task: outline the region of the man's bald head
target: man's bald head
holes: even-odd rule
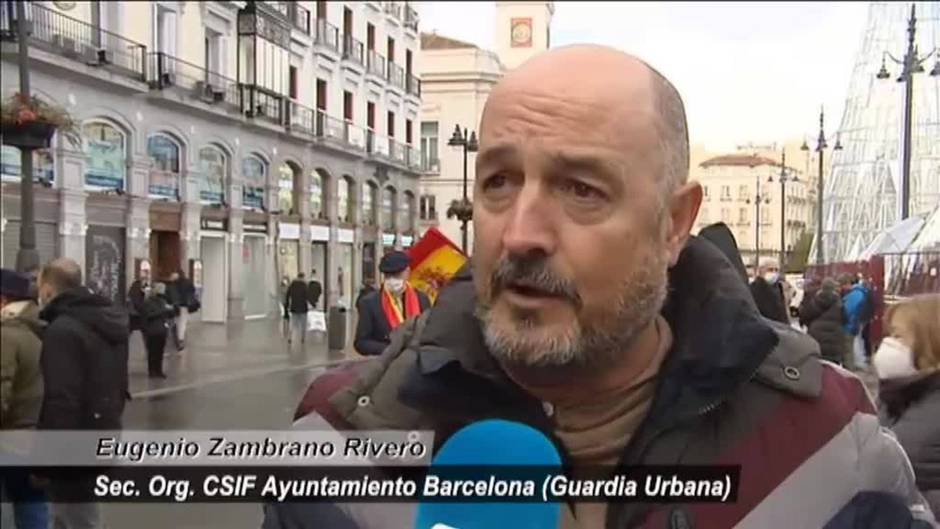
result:
[[[79,287],[82,285],[82,272],[78,263],[71,259],[63,257],[52,260],[42,268],[39,277],[40,289],[48,292],[46,297],[53,297],[64,291]]]
[[[650,97],[650,107],[654,112],[659,147],[663,156],[663,173],[660,183],[666,196],[688,180],[689,162],[689,138],[684,104],[678,91],[662,74],[640,59],[610,47],[595,45],[573,45],[553,49],[538,55],[506,75],[492,93],[491,98],[509,94],[518,90],[537,90],[554,91],[558,96],[581,98],[587,101],[597,98],[597,103],[612,109],[628,104],[632,98],[643,92]],[[483,121],[488,115],[484,109]]]

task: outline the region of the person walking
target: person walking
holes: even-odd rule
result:
[[[302,344],[305,344],[307,325],[307,317],[309,310],[308,286],[305,281],[304,273],[300,272],[295,280],[291,282],[285,295],[284,302],[285,310],[289,313],[290,321],[290,332],[288,336],[288,345],[292,344],[297,336]]]
[[[186,347],[186,337],[188,325],[188,321],[191,314],[196,313],[201,308],[194,284],[186,275],[184,271],[180,268],[172,277],[175,289],[178,294],[180,302],[179,307],[179,313],[176,319],[176,341],[178,345],[178,350],[183,351]]]
[[[148,376],[152,378],[167,378],[163,370],[164,352],[174,313],[173,305],[167,296],[166,284],[158,281],[147,294],[142,313],[143,325],[143,331],[148,359]]]
[[[873,365],[879,380],[879,406],[882,423],[893,430],[901,445],[910,456],[919,488],[925,496],[934,513],[940,513],[940,294],[927,294],[918,296],[889,307],[884,318],[886,335],[873,357]]]
[[[42,402],[43,388],[40,359],[42,345],[40,337],[45,324],[39,318],[39,309],[36,303],[30,296],[30,278],[9,269],[0,269],[0,428],[7,430],[31,429],[36,427]],[[35,486],[35,481],[26,471],[7,469],[0,480],[0,487],[4,502],[11,501],[13,506],[11,516],[4,519],[4,528],[9,524],[17,529],[48,529],[49,509],[45,492],[42,488]]]
[[[846,366],[855,371],[865,371],[868,367],[868,360],[865,353],[864,342],[862,336],[862,327],[868,323],[873,308],[871,305],[870,292],[866,285],[853,275],[844,274],[839,281],[842,288],[844,320],[844,331],[847,337],[847,355]]]
[[[323,290],[322,283],[317,280],[317,273],[314,268],[311,272],[311,278],[307,286],[308,301],[313,311],[314,310],[318,310],[319,302]]]
[[[356,351],[365,356],[379,355],[390,342],[390,334],[407,320],[418,316],[432,305],[426,294],[414,288],[407,282],[410,262],[408,255],[400,251],[393,251],[382,257],[379,267],[384,279],[381,289],[361,297],[357,305],[358,318],[354,346]]]
[[[807,328],[808,334],[816,340],[820,347],[821,357],[842,366],[846,353],[846,342],[843,327],[843,309],[837,281],[827,278],[822,282],[821,286],[816,293],[802,304],[799,316],[800,324]]]
[[[127,377],[129,320],[126,310],[83,286],[81,268],[74,260],[59,257],[47,264],[39,274],[38,289],[41,308],[40,317],[48,324],[43,334],[41,358],[44,391],[38,426],[40,430],[120,430],[125,403],[129,394]],[[52,505],[54,527],[66,529],[87,529],[100,527],[99,504],[62,501],[74,496],[75,490],[90,490],[94,485],[94,473],[67,476],[51,476],[49,489]]]
[[[142,323],[141,314],[146,296],[146,291],[152,286],[150,274],[150,270],[146,268],[142,268],[137,278],[133,281],[128,290],[127,301],[127,305],[129,314],[130,328],[131,332],[138,330],[142,330]]]
[[[178,272],[174,271],[169,277],[167,281],[163,282],[165,289],[165,296],[169,303],[173,309],[173,314],[169,321],[169,338],[172,340],[176,354],[180,354],[182,347],[179,339],[178,326],[183,302],[178,287]]]

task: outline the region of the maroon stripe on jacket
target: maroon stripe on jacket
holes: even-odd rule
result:
[[[358,376],[358,366],[363,362],[351,362],[334,368],[319,376],[309,385],[296,410],[294,416],[295,421],[313,412],[317,413],[332,426],[338,430],[348,430],[352,428],[333,407],[329,401],[334,394],[352,384]]]
[[[862,384],[858,379],[841,374],[827,365],[823,370],[822,393],[820,398],[810,400],[787,396],[762,422],[759,426],[739,443],[727,450],[715,463],[725,465],[741,465],[737,502],[727,504],[701,504],[687,506],[698,529],[725,529],[733,527],[758,505],[794,471],[842,430],[850,422],[857,412],[874,413],[872,404]],[[665,527],[671,507],[665,506],[653,512],[647,520],[647,527]]]

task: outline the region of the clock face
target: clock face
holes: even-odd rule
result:
[[[54,5],[58,8],[64,11],[68,11],[74,8],[77,2],[71,1],[53,1]]]
[[[532,27],[530,18],[526,18],[522,19],[512,19],[511,24],[511,39],[513,47],[527,47],[531,46],[532,40]]]

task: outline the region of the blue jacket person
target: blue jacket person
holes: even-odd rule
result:
[[[408,283],[410,259],[404,252],[396,251],[383,256],[379,268],[384,278],[383,284],[379,290],[371,292],[362,297],[357,305],[359,315],[354,346],[360,354],[370,356],[380,354],[390,342],[389,334],[406,321],[417,316],[430,307],[430,301],[428,297]]]

